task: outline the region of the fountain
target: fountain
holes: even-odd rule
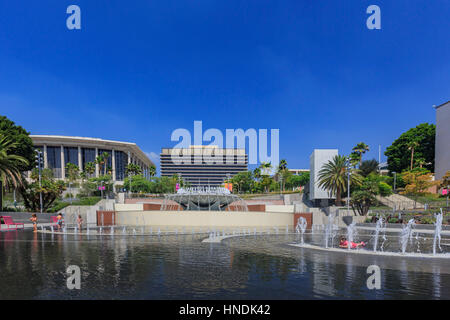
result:
[[[383,234],[384,240],[386,239],[385,234],[386,227],[386,223],[384,219],[381,217],[379,217],[378,222],[377,220],[376,226],[374,242],[374,246],[373,251],[376,252],[377,250],[378,240],[380,232],[384,233]],[[382,244],[381,248],[381,250],[383,246]]]
[[[329,238],[332,236],[334,227],[335,214],[334,213],[330,213],[328,217],[329,217],[329,223],[326,225],[325,230],[324,237],[325,235],[325,248],[328,248],[329,246]]]
[[[405,227],[405,225],[402,226],[402,229],[400,237],[401,248],[403,255],[406,251],[408,240],[412,239],[412,233],[413,233],[412,229],[415,224],[414,219],[410,219]]]
[[[305,218],[304,217],[300,217],[297,221],[296,229],[296,233],[301,233],[301,244],[304,244],[304,238],[303,236],[307,226],[307,222]]]
[[[442,210],[441,208],[441,213],[436,214],[435,216],[436,220],[435,225],[435,230],[433,244],[433,255],[436,255],[436,246],[437,244],[439,248],[442,252],[441,244],[440,246],[441,238],[441,234],[443,215]]]
[[[349,251],[352,247],[352,243],[354,239],[355,233],[356,235],[356,230],[355,225],[356,227],[356,222],[353,222],[347,226],[347,237],[348,249]]]

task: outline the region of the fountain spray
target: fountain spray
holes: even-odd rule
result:
[[[440,244],[441,238],[441,234],[443,215],[442,209],[441,207],[441,212],[435,215],[436,220],[435,225],[435,230],[433,244],[433,255],[436,255],[436,245],[438,245],[439,249],[442,251]]]

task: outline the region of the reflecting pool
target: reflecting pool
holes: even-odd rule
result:
[[[450,299],[450,259],[436,259],[349,254],[292,247],[291,243],[299,243],[298,235],[292,234],[266,235],[249,235],[229,238],[219,243],[201,243],[208,236],[204,234],[178,234],[155,236],[107,236],[34,233],[30,231],[0,232],[0,272],[2,279],[0,290],[0,299],[324,299]],[[69,290],[66,285],[67,276],[66,269],[70,264],[81,267],[81,289]],[[381,267],[381,290],[371,290],[367,288],[367,267],[374,264]]]

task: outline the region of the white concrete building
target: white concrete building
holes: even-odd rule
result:
[[[319,172],[322,168],[323,165],[333,159],[334,156],[338,155],[338,149],[314,149],[314,150],[310,157],[310,177],[309,196],[309,200],[313,201],[315,205],[322,205],[324,206],[329,205],[329,200],[335,199],[335,195],[330,195],[328,191],[318,186],[318,178]]]
[[[447,102],[435,107],[436,111],[436,129],[435,152],[435,176],[437,180],[441,179],[450,168],[450,101]]]
[[[43,167],[52,169],[55,178],[62,179],[66,176],[65,167],[68,163],[73,163],[83,170],[86,163],[95,162],[96,157],[104,152],[108,152],[109,156],[106,164],[107,172],[110,173],[115,184],[121,184],[125,177],[125,167],[130,163],[137,164],[142,170],[143,175],[150,178],[149,169],[155,165],[135,143],[106,140],[94,138],[48,135],[30,135],[35,147],[43,152]],[[97,177],[102,174],[98,164],[96,164],[94,176]]]

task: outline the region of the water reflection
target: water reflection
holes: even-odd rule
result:
[[[264,235],[230,238],[221,244],[201,243],[203,236],[195,235],[128,236],[108,237],[35,233],[33,232],[0,232],[0,271],[3,280],[0,289],[0,299],[51,299],[72,298],[95,299],[126,299],[130,298],[151,299],[291,299],[317,298],[340,299],[405,298],[450,298],[450,268],[448,262],[412,261],[404,259],[385,259],[376,256],[358,257],[354,255],[325,253],[290,247],[285,244],[295,241],[295,235]],[[368,290],[366,286],[366,267],[377,263],[382,269],[381,290]],[[67,290],[65,269],[72,264],[80,266],[82,273],[81,290]]]

